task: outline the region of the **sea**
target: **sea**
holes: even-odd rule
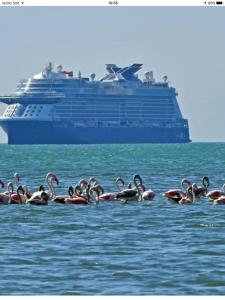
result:
[[[225,295],[225,205],[215,205],[204,197],[191,205],[179,205],[164,198],[163,193],[172,188],[180,188],[182,178],[186,178],[202,186],[202,176],[208,176],[210,180],[209,190],[220,189],[225,182],[225,143],[191,143],[186,144],[90,145],[0,145],[0,178],[6,183],[13,180],[13,175],[16,171],[21,177],[20,183],[28,185],[31,191],[36,191],[41,184],[46,185],[45,177],[48,172],[54,172],[60,181],[56,191],[58,195],[67,193],[68,186],[74,186],[81,179],[88,179],[95,176],[106,192],[115,192],[117,188],[115,183],[116,177],[123,177],[126,185],[132,182],[133,174],[140,174],[146,187],[155,191],[156,195],[154,201],[126,203],[120,202],[102,202],[85,206],[50,203],[46,206],[18,205],[0,205],[0,295]]]

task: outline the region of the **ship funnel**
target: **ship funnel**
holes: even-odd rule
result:
[[[163,76],[162,77],[163,81],[166,83],[168,79],[168,77],[169,76],[165,75]]]
[[[91,73],[93,74],[90,74],[91,81],[95,81],[94,80],[96,76],[95,73]]]
[[[57,65],[56,68],[57,72],[60,73],[61,73],[63,69],[62,65]]]
[[[78,74],[78,78],[81,79],[82,77],[81,76],[81,72],[79,70]]]
[[[144,73],[146,81],[151,82],[155,81],[154,80],[153,75],[153,71],[147,71],[149,72],[145,72],[145,75]]]
[[[145,79],[148,80],[150,79],[150,72],[145,72],[144,76],[145,74]]]

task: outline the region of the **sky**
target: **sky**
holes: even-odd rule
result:
[[[48,61],[52,61],[54,65],[61,64],[67,70],[73,70],[76,75],[80,70],[83,76],[88,76],[94,72],[98,80],[106,74],[105,63],[114,63],[120,66],[124,66],[134,63],[143,63],[143,67],[139,77],[143,77],[144,72],[152,70],[156,79],[161,80],[162,75],[167,75],[171,85],[175,87],[178,92],[178,101],[184,118],[189,119],[190,135],[193,142],[207,142],[221,141],[225,143],[225,7],[206,7],[0,7],[0,95],[7,94],[14,90],[19,80],[30,77],[41,71]],[[0,135],[0,142],[6,142],[6,137],[1,130]],[[4,110],[5,106],[0,103],[0,115]]]

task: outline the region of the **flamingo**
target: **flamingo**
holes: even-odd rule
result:
[[[116,199],[121,200],[125,202],[130,201],[135,201],[139,200],[139,199],[141,195],[140,190],[140,186],[139,187],[137,181],[138,179],[140,185],[142,183],[142,181],[140,175],[137,174],[133,176],[133,180],[135,187],[136,188],[131,188],[125,189],[121,191],[116,194]]]
[[[208,190],[208,188],[210,184],[209,178],[206,176],[204,176],[202,180],[202,182],[203,186],[197,186],[195,194],[196,198],[198,199],[203,196],[204,197],[206,197]]]
[[[32,195],[32,194],[29,190],[28,186],[27,185],[23,185],[22,187],[24,191],[24,195],[28,200]]]
[[[81,179],[78,184],[80,187],[83,193],[84,192],[85,192],[88,186],[89,182],[85,179]]]
[[[98,180],[94,177],[91,177],[89,180],[88,185],[89,183],[90,187],[96,186],[98,184]]]
[[[225,194],[225,185],[224,183],[221,189],[222,190],[216,190],[216,189],[211,191],[206,194],[206,198],[207,197],[209,201],[213,201],[216,200],[222,196],[224,196]]]
[[[27,197],[25,196],[25,192],[22,186],[18,186],[16,192],[16,194],[11,194],[11,195],[10,203],[8,204],[22,204],[26,203]],[[19,193],[22,192],[22,195]]]
[[[77,196],[81,196],[87,198],[89,197],[89,192],[90,188],[98,184],[98,182],[96,178],[95,177],[91,177],[88,181],[84,179],[80,180],[78,184],[78,185],[75,186],[74,191],[74,195]]]
[[[89,197],[91,198],[90,202],[95,201],[95,204],[98,205],[99,203],[99,197],[100,193],[104,190],[103,189],[99,184],[93,187],[89,190]]]
[[[96,204],[98,204],[100,200],[103,200],[99,198],[103,195],[104,195],[104,191],[103,187],[99,184],[95,185],[94,187],[90,188],[89,193],[89,200],[90,202],[95,201]]]
[[[19,186],[20,176],[18,173],[14,173],[14,178],[17,188]]]
[[[186,195],[181,198],[178,202],[180,204],[193,204],[195,202],[196,198],[196,192],[198,188],[196,184],[194,182],[187,190],[187,191]]]
[[[220,196],[218,199],[217,199],[212,202],[217,205],[221,205],[225,204],[225,195]]]
[[[182,179],[181,184],[182,189],[170,189],[162,195],[169,199],[167,200],[172,200],[176,202],[179,202],[182,198],[186,196],[186,192],[187,190],[192,184],[189,180],[185,179]]]
[[[25,197],[22,198],[22,195],[20,195],[20,191],[22,191],[24,196],[24,191],[22,187],[23,186],[18,186],[17,189],[16,193],[13,193],[13,186],[12,182],[9,182],[7,186],[7,194],[5,193],[1,194],[0,197],[2,204],[20,204],[25,203],[25,202],[27,198]]]
[[[9,182],[7,186],[7,193],[3,192],[5,193],[0,193],[0,204],[6,205],[10,204],[11,196],[11,195],[13,192],[13,186],[12,182]]]
[[[68,198],[68,194],[66,195],[58,195],[51,199],[51,202],[53,202],[61,204],[65,204],[65,200]]]
[[[90,188],[91,183],[94,187],[97,183],[97,181],[95,177],[91,177],[89,181],[88,181],[84,179],[80,180],[78,184],[76,185],[74,189],[73,188],[72,186],[69,187],[68,192],[70,197],[68,199],[68,195],[55,195],[53,199],[51,200],[54,202],[63,204],[68,203],[80,204],[77,198],[81,199],[80,202],[82,202],[81,204],[83,204],[84,201],[83,200],[88,201],[89,197],[88,193]],[[51,190],[53,189],[51,184]]]
[[[118,177],[115,182],[118,189],[118,191],[122,191],[122,190],[124,187],[125,183],[123,179],[124,178]]]
[[[53,183],[56,183],[58,186],[59,182],[58,179],[56,175],[50,172],[46,176],[46,182],[49,189],[50,190],[46,191],[45,190],[43,185],[40,186],[38,191],[34,192],[30,198],[26,200],[27,205],[28,204],[41,205],[46,205],[48,204],[48,200],[56,197],[55,189]]]
[[[43,191],[36,191],[38,192],[34,192],[32,196],[30,197],[32,198],[27,199],[26,204],[37,205],[48,205],[49,195],[47,192]]]
[[[88,198],[89,196],[89,191],[91,187],[91,185],[95,186],[96,186],[97,182],[98,181],[94,181],[94,185],[93,185],[93,181],[91,179],[89,182],[83,179],[75,186],[74,191],[73,197],[74,195],[74,197],[78,197],[82,196],[80,197]]]
[[[138,185],[139,189],[143,190],[142,191],[141,198],[142,201],[147,201],[145,200],[151,201],[153,200],[155,196],[155,192],[150,188],[147,190],[146,191],[145,185],[144,185],[141,177],[139,175],[139,182],[138,184],[136,183]]]
[[[90,192],[91,190],[96,188],[94,187],[93,187],[89,190],[88,188],[88,195],[87,197],[83,196],[80,194],[76,194],[72,186],[70,186],[68,190],[69,195],[70,197],[65,199],[65,203],[73,204],[78,205],[86,205],[90,203],[90,198],[89,200]],[[76,187],[78,187],[77,185]]]
[[[147,189],[149,190],[145,190],[142,194],[142,198],[143,200],[147,200],[152,201],[154,198],[156,194],[155,193],[152,189]]]
[[[24,194],[21,189],[18,191],[22,192],[22,195],[20,195],[21,198],[23,203],[25,203],[27,199],[29,199],[32,195],[32,194],[29,190],[28,186],[27,185],[23,185],[22,187],[24,192]],[[14,173],[14,179],[16,187],[17,189],[19,186],[21,177],[18,173]],[[15,201],[19,201],[19,200],[18,196],[19,197],[17,193],[13,194],[12,193],[11,198],[14,199]]]
[[[59,181],[56,175],[50,172],[48,174],[47,172],[46,179],[46,183],[49,189],[48,191],[45,191],[48,195],[50,199],[55,198],[56,196],[55,188],[54,183],[57,185],[59,184]]]
[[[22,186],[21,185],[17,187],[16,192],[17,193],[13,193],[13,191],[12,189],[10,204],[22,204],[26,203],[27,199],[29,199],[30,195],[30,193],[28,198],[27,192],[28,188],[26,191],[27,186]],[[23,188],[25,187],[25,189]],[[22,191],[22,195],[21,193]]]
[[[96,178],[95,177],[91,177],[88,182],[86,179],[81,179],[75,187],[74,190],[74,196],[81,196],[87,198],[88,196],[88,192],[91,187],[91,186],[95,186],[98,182]]]
[[[74,190],[72,186],[69,187],[68,192],[68,194],[67,195],[58,195],[54,197],[51,201],[57,203],[63,204],[68,203],[69,199],[68,201],[68,195],[69,193],[69,195],[71,199],[74,198],[82,197],[82,191],[79,185],[76,185],[75,190]]]
[[[99,196],[99,200],[102,201],[116,201],[119,199],[116,199],[116,194],[118,193],[109,192],[107,193],[105,193]]]
[[[31,198],[32,194],[29,191],[27,185],[22,185],[24,186],[18,186],[16,190],[16,193],[13,193],[13,187],[12,185],[11,200],[11,204],[24,203],[22,204],[26,203],[27,199]],[[19,193],[22,192],[22,194]]]
[[[98,191],[100,192],[99,197],[99,201],[118,201],[121,200],[117,197],[118,193],[118,192],[112,192],[104,193],[104,189],[101,187],[102,188]],[[125,191],[121,188],[124,188],[125,183],[123,179],[124,178],[118,177],[115,182],[119,192],[123,191]],[[134,180],[137,180],[138,177],[140,182],[141,180],[141,182],[137,183],[136,182],[136,187],[137,185],[139,189],[142,188],[144,192],[145,190],[144,185],[142,185],[142,182],[141,177],[139,175],[135,175],[134,178]],[[132,184],[130,183],[129,182],[127,190],[134,190],[137,188],[132,189]]]
[[[118,191],[122,191],[122,187],[123,188],[125,184],[123,179],[120,177],[118,177],[115,182],[118,190],[117,192],[110,192],[104,193],[104,189],[102,187],[101,194],[99,196],[99,201],[118,201],[118,199],[116,198]]]

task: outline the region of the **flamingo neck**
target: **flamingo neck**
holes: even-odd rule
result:
[[[50,196],[51,198],[56,197],[56,195],[52,180],[50,178],[50,181],[48,177],[47,182],[47,184],[49,188],[50,192]]]

